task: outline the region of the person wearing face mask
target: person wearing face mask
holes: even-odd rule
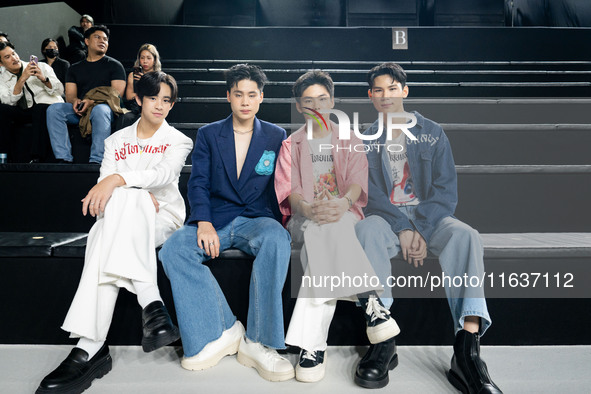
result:
[[[125,70],[119,61],[106,55],[109,45],[110,30],[105,25],[98,25],[85,31],[85,38],[89,51],[87,59],[71,65],[66,78],[66,103],[60,103],[50,106],[47,111],[47,124],[53,150],[57,160],[61,163],[70,163],[74,160],[67,125],[72,124],[82,125],[80,132],[85,136],[89,134],[92,140],[89,162],[98,164],[102,161],[104,149],[104,140],[110,135],[115,111],[122,111],[119,106],[120,98],[124,93],[125,87]]]
[[[44,54],[44,59],[40,61],[46,63],[51,66],[59,80],[65,85],[67,72],[70,66],[69,62],[59,57],[59,52],[58,48],[57,41],[51,38],[47,38],[42,42],[41,49],[43,56]]]

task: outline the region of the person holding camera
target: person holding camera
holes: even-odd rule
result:
[[[98,104],[86,97],[88,92],[98,87],[113,88],[117,96],[122,96],[125,88],[125,70],[119,61],[106,55],[109,44],[110,33],[106,26],[100,25],[89,28],[85,33],[85,41],[88,47],[88,55],[86,59],[71,66],[67,74],[65,94],[67,103],[54,104],[47,109],[47,125],[54,154],[58,162],[67,163],[73,162],[72,150],[68,132],[67,124],[77,124],[84,115],[91,109],[89,116],[92,129],[92,141],[89,162],[98,164],[102,161],[104,150],[104,141],[111,133],[111,123],[113,119],[112,107],[105,103]]]
[[[118,130],[134,123],[140,116],[141,109],[137,104],[135,98],[137,93],[135,93],[137,81],[146,73],[154,71],[161,71],[160,57],[158,51],[154,45],[146,43],[139,48],[136,60],[133,67],[133,71],[128,74],[126,90],[125,91],[125,108],[131,111],[118,118],[115,129]]]
[[[51,67],[43,63],[39,63],[35,56],[31,56],[31,61],[28,63],[21,61],[12,43],[0,41],[0,63],[4,69],[0,77],[0,153],[8,153],[10,146],[10,133],[15,123],[33,123],[33,135],[31,149],[31,162],[43,161],[49,153],[49,141],[46,124],[46,111],[50,104],[57,103],[62,103],[63,86],[53,71]]]

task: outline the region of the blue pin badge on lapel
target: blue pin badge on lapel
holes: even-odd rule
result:
[[[270,175],[273,173],[275,157],[276,156],[275,152],[265,150],[255,168],[255,172],[260,175]]]

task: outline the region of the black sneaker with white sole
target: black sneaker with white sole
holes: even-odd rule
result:
[[[394,319],[390,316],[390,312],[383,304],[374,291],[358,296],[359,301],[365,310],[365,316],[367,324],[367,331],[368,338],[371,344],[381,343],[390,339],[393,338],[400,333],[400,329]]]
[[[302,348],[300,355],[298,364],[295,369],[296,379],[302,382],[316,382],[322,380],[325,374],[326,364],[325,351],[309,351]]]

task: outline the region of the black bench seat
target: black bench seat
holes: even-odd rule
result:
[[[576,233],[499,233],[481,234],[484,246],[484,258],[526,258],[549,257],[591,257],[591,233]],[[88,234],[82,233],[41,232],[0,232],[0,257],[70,257],[83,258]],[[220,259],[229,260],[237,260],[252,259],[252,257],[237,249],[227,249],[220,254]]]

